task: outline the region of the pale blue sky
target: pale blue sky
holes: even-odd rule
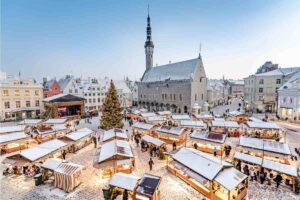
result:
[[[154,63],[158,65],[194,58],[198,55],[200,42],[202,45],[202,57],[208,78],[221,78],[223,74],[228,78],[243,78],[255,72],[257,68],[266,61],[270,60],[284,67],[300,66],[300,1],[296,0],[193,0],[188,1],[178,0],[151,1],[133,0],[125,1],[107,0],[1,0],[1,68],[9,74],[17,74],[20,70],[23,78],[33,77],[39,79],[44,76],[59,77],[67,74],[102,77],[107,76],[118,79],[128,76],[132,79],[139,80],[145,68],[144,44],[146,37],[147,4],[150,3],[150,10],[153,40],[155,46],[154,51]]]

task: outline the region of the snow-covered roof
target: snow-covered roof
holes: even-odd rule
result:
[[[247,124],[250,128],[254,128],[269,129],[281,129],[276,123],[272,122],[258,122],[248,121]]]
[[[222,144],[225,142],[226,136],[225,134],[214,133],[210,133],[195,131],[193,131],[190,136],[191,138],[196,139],[208,141]]]
[[[195,115],[196,118],[201,119],[213,119],[213,116],[211,114],[201,113],[197,115]]]
[[[43,163],[41,167],[55,171],[54,170],[63,162],[65,161],[63,159],[55,158],[50,158],[48,159]]]
[[[238,186],[239,184],[247,178],[247,175],[244,174],[239,171],[233,167],[229,167],[231,168],[226,168],[224,169],[216,176],[215,181],[216,181],[229,190],[231,190]]]
[[[139,110],[135,110],[134,109],[133,114],[138,115],[141,113]]]
[[[149,130],[153,128],[154,126],[154,125],[141,122],[137,122],[135,123],[134,123],[132,127],[135,128],[144,129],[145,130]]]
[[[244,80],[229,80],[230,83],[234,85],[244,85]]]
[[[148,135],[144,135],[142,138],[142,140],[146,140],[145,141],[153,144],[159,147],[160,146],[164,144],[165,144],[165,142],[159,139],[152,137]]]
[[[297,72],[285,83],[278,89],[279,91],[283,90],[294,89],[300,89],[300,84],[294,84],[292,83],[300,79],[300,70],[299,68],[298,72]]]
[[[179,115],[172,115],[172,119],[175,120],[190,120],[190,116],[186,114],[181,114]]]
[[[217,121],[220,122],[218,121],[223,122],[226,120],[223,118],[214,118],[214,121]]]
[[[205,124],[201,121],[184,120],[183,120],[181,120],[180,125],[184,127],[197,127],[206,128],[206,124]]]
[[[183,80],[190,80],[194,78],[194,75],[197,67],[199,63],[200,59],[196,58],[196,59],[189,60],[160,66],[154,67],[153,66],[150,70],[146,71],[141,81],[142,82],[146,83],[151,82],[170,81]]]
[[[138,182],[139,179],[140,178],[132,174],[118,173],[117,173],[113,175],[109,183],[110,186],[114,186],[117,187],[131,191],[135,191],[134,190]]]
[[[122,93],[126,94],[131,93],[132,93],[131,91],[124,80],[115,80],[114,83],[116,87],[117,90],[122,90]]]
[[[232,116],[238,116],[243,115],[245,114],[239,111],[236,110],[234,111],[229,112],[229,115]]]
[[[54,95],[50,97],[48,97],[42,100],[45,102],[49,102],[62,97],[69,95],[69,94],[64,93],[66,94],[61,93],[61,94]]]
[[[18,123],[21,125],[35,125],[40,123],[43,121],[40,119],[25,119],[22,121]]]
[[[158,116],[147,117],[146,121],[150,121],[148,122],[155,121],[163,121],[167,120],[166,117],[157,115]]]
[[[184,131],[185,129],[180,127],[168,126],[162,126],[158,128],[157,131],[159,132],[166,133],[174,135],[181,135]]]
[[[76,141],[77,141],[83,138],[90,136],[93,132],[94,131],[88,128],[82,128],[74,132],[70,133],[67,135],[65,137],[71,140]]]
[[[0,129],[0,134],[5,133],[17,132],[24,131],[24,126],[20,125],[14,126],[4,126],[4,128],[1,124]]]
[[[291,68],[280,68],[270,71],[263,73],[255,74],[256,77],[269,76],[283,76],[283,75],[285,76],[295,72],[299,70],[300,70],[300,68],[298,67],[293,67]]]
[[[25,158],[31,161],[34,161],[39,159],[50,154],[55,151],[66,146],[67,144],[59,140],[55,139],[54,139],[31,148],[21,151],[20,155]]]
[[[148,110],[144,108],[142,108],[138,111],[143,112],[148,112]]]
[[[9,142],[13,142],[15,141],[24,139],[28,137],[24,132],[14,132],[12,133],[0,135],[0,144],[9,143]]]
[[[98,161],[99,163],[104,161],[116,155],[128,157],[133,157],[133,153],[129,142],[121,140],[113,140],[103,144],[101,147],[99,156]]]
[[[212,121],[211,124],[212,122],[212,126],[217,127],[225,127],[234,128],[238,128],[240,127],[238,123],[233,121]]]
[[[141,113],[140,115],[144,118],[152,117],[157,116],[156,114],[152,112],[147,112],[149,113]]]
[[[260,122],[258,123],[264,122],[262,120],[254,117],[250,117],[249,120],[253,122]]]
[[[263,162],[262,166],[265,168],[266,168],[279,172],[290,175],[296,177],[298,176],[297,169],[297,167],[290,165],[283,164],[278,162],[275,162],[270,160],[264,159]]]
[[[260,139],[256,138],[252,138],[243,136],[241,136],[239,142],[239,143],[241,146],[255,149],[263,150],[276,153],[287,155],[290,155],[291,153],[288,144],[274,141]]]
[[[234,158],[238,159],[239,160],[244,161],[255,164],[260,165],[262,164],[262,158],[260,157],[253,156],[251,155],[238,152],[235,152]]]
[[[37,132],[41,135],[49,134],[54,133],[58,131],[68,130],[67,129],[67,127],[63,124],[57,124],[53,125],[50,129],[44,131],[39,129],[37,129]]]
[[[203,156],[195,150],[188,148],[182,148],[172,156],[174,160],[184,165],[190,169],[194,171],[200,175],[208,179],[209,180],[213,180],[221,170],[222,170],[223,166],[220,162],[215,162],[215,160],[211,160],[210,157],[204,156]]]
[[[103,134],[102,142],[103,140],[103,142],[115,137],[126,139],[128,139],[128,137],[125,131],[120,129],[112,129],[105,131]]]
[[[173,113],[170,111],[161,111],[157,112],[159,115],[171,115]]]
[[[65,118],[51,118],[49,119],[42,123],[47,124],[63,124],[68,120]]]

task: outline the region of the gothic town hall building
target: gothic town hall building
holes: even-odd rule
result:
[[[202,60],[201,55],[196,58],[189,60],[153,67],[153,61],[154,45],[151,36],[151,31],[150,18],[148,13],[147,24],[147,38],[144,46],[146,57],[146,69],[138,85],[138,101],[139,107],[147,108],[150,111],[156,111],[169,110],[176,113],[190,113],[194,107],[202,107],[206,99],[207,80],[205,71]]]

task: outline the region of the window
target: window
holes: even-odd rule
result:
[[[29,90],[25,90],[25,96],[30,96],[30,91]]]
[[[276,84],[281,84],[281,79],[276,79]]]
[[[259,100],[262,101],[263,100],[263,96],[259,96]]]
[[[259,93],[263,93],[263,88],[259,88]]]
[[[98,96],[100,96],[100,93],[98,93]]]
[[[16,108],[20,108],[21,106],[21,102],[20,101],[16,101]]]
[[[5,109],[9,109],[10,107],[10,102],[4,102]]]
[[[87,96],[87,93],[83,94],[86,96]]]
[[[98,102],[101,102],[101,100],[102,99],[98,98]]]
[[[36,100],[35,102],[35,106],[38,107],[40,106],[40,104],[39,100]]]
[[[142,93],[141,96],[140,94],[141,98],[143,97]]]
[[[164,94],[162,94],[162,100],[164,100]]]
[[[75,89],[75,93],[78,93],[78,89]]]
[[[283,98],[283,103],[286,103],[286,97]]]
[[[264,84],[264,79],[260,79],[259,82],[259,84]]]
[[[30,107],[30,101],[26,101],[26,107]]]
[[[201,98],[203,101],[204,97],[204,94],[201,94]]]
[[[202,82],[202,78],[200,76],[200,82]]]
[[[93,89],[94,92],[95,90],[95,88],[91,88]]]
[[[89,99],[89,103],[93,102],[91,101],[93,100]]]
[[[9,96],[9,94],[8,90],[3,90],[3,96]]]
[[[91,96],[91,93],[89,93],[89,96]]]
[[[291,96],[290,101],[291,105],[293,102],[293,98]]]
[[[39,96],[39,90],[35,90],[35,96]]]
[[[72,93],[72,89],[69,89],[69,93]]]
[[[172,94],[170,94],[170,101],[172,101]]]
[[[182,101],[182,94],[180,94],[179,97],[180,101]]]
[[[20,91],[19,90],[15,90],[15,96],[20,96]]]
[[[176,100],[176,95],[174,93],[173,98],[175,102]]]
[[[165,94],[165,100],[169,99],[167,98],[167,94]]]
[[[95,93],[93,93],[93,96],[95,96]]]
[[[95,97],[93,100],[93,103],[97,102],[96,101]]]
[[[195,101],[197,101],[197,94],[195,94]]]

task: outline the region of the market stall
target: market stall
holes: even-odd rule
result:
[[[184,121],[191,120],[190,116],[186,114],[181,114],[175,115],[174,113],[171,117],[171,119],[170,119],[173,125],[175,125],[179,126],[181,122],[181,121],[186,120]]]
[[[28,146],[28,145],[31,139],[29,136],[22,131],[23,132],[16,132],[0,135],[0,146],[1,154],[4,153],[9,153],[22,150],[29,147]]]
[[[132,112],[127,113],[127,118],[131,118],[129,119],[137,121],[141,120],[140,112],[141,113],[139,110],[135,110]]]
[[[235,121],[239,123],[243,123],[249,120],[249,116],[246,114],[239,111],[232,111],[228,113],[228,114],[227,120],[230,121]]]
[[[166,143],[173,144],[174,142],[178,145],[179,145],[183,144],[186,140],[186,135],[188,131],[185,130],[185,128],[170,126],[160,126],[156,131],[157,137],[162,140],[166,142]]]
[[[247,124],[248,128],[247,132],[247,136],[260,138],[267,139],[279,139],[284,132],[284,130],[275,123],[273,122],[258,122],[248,121]]]
[[[94,131],[88,128],[82,128],[78,130],[77,131],[69,133],[69,134],[64,136],[59,139],[60,140],[68,144],[69,147],[68,148],[69,152],[75,153],[77,151],[83,148],[92,143],[92,141],[91,137],[94,132]]]
[[[217,151],[217,155],[222,155],[224,151],[226,135],[224,134],[214,133],[210,132],[210,133],[198,131],[193,131],[190,136],[190,138],[189,145],[201,151],[212,154],[214,153],[214,149],[218,150]]]
[[[40,125],[36,130],[37,135],[36,136],[36,140],[40,143],[42,143],[51,140],[55,138],[59,138],[65,136],[69,131],[69,129],[63,124],[58,124],[56,125]]]
[[[135,189],[140,178],[139,177],[132,174],[119,173],[115,173],[117,174],[114,174],[109,182],[109,185],[112,189],[112,193],[118,192],[119,193],[123,193],[126,189],[128,193],[128,195],[132,198],[133,198],[135,193]]]
[[[152,112],[146,112],[144,113],[140,113],[140,116],[145,120],[149,117],[153,117],[157,116],[156,113]]]
[[[213,121],[214,117],[210,114],[205,113],[201,113],[199,114],[198,114],[194,116],[196,120],[200,120],[204,122],[204,123],[208,123],[212,121]]]
[[[118,129],[112,129],[105,131],[102,135],[102,142],[107,142],[113,140],[124,140],[128,141],[128,137],[125,131],[126,130]]]
[[[165,117],[168,119],[170,119],[172,116],[172,112],[170,111],[160,111],[156,113],[159,115]]]
[[[160,125],[165,124],[167,123],[167,119],[166,117],[157,115],[157,116],[148,117],[146,120],[146,124],[147,123],[154,125]]]
[[[201,130],[206,130],[207,126],[206,124],[201,121],[184,120],[181,120],[180,123],[180,127],[186,128],[187,129],[191,131],[196,130],[203,131]]]
[[[139,200],[159,200],[160,198],[160,193],[159,186],[161,181],[161,177],[149,174],[144,174],[144,176],[139,180],[135,190],[135,195],[134,199]]]
[[[197,150],[189,148],[182,148],[174,154],[173,154],[170,161],[167,166],[168,171],[180,178],[187,183],[207,197],[214,200],[231,200],[236,199],[240,200],[244,198],[247,194],[248,181],[248,177],[237,170],[229,163],[222,161],[215,157]]]
[[[166,152],[166,148],[165,144],[166,144],[165,142],[159,139],[152,137],[148,135],[144,135],[141,139],[143,145],[144,142],[147,146],[146,150],[149,149],[151,151],[155,146],[156,152],[157,154],[158,152],[158,156],[160,159],[164,159],[164,152]]]
[[[291,153],[288,144],[279,142],[261,139],[242,136],[239,139],[239,145],[238,149],[240,152],[251,153],[251,155],[254,155],[259,157],[263,157],[279,162],[287,164],[289,163],[288,158],[288,156],[292,154]]]
[[[5,134],[16,132],[20,132],[24,131],[25,127],[24,125],[10,126],[2,126],[1,124],[0,129],[0,135]]]
[[[137,122],[132,125],[132,131],[134,135],[140,135],[142,136],[147,135],[151,135],[151,136],[155,135],[155,131],[154,129],[155,125],[145,123],[141,122]]]
[[[25,119],[18,123],[19,125],[32,126],[36,126],[41,123],[42,123],[42,120],[40,119]]]
[[[213,122],[212,120],[210,127],[210,131],[220,133],[227,134],[233,137],[239,137],[241,133],[240,132],[240,127],[238,123],[233,121],[218,121],[214,120]]]
[[[98,157],[97,162],[98,163],[97,167],[101,169],[102,169],[102,177],[110,177],[115,173],[119,172],[128,173],[128,174],[132,172],[133,168],[132,162],[134,162],[134,158],[132,149],[129,142],[121,140],[113,140],[103,144],[100,148],[97,149],[97,153]]]

